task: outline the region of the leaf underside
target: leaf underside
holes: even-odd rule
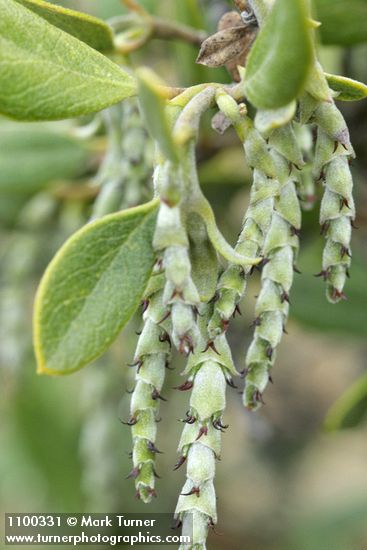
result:
[[[248,57],[245,78],[245,92],[252,104],[259,109],[276,109],[291,103],[303,90],[312,63],[312,44],[305,0],[278,0],[275,4],[261,29]]]
[[[0,113],[19,120],[55,120],[75,117],[99,111],[126,98],[136,94],[136,87],[133,78],[104,56],[72,36],[55,27],[14,0],[0,0]]]
[[[159,202],[155,200],[142,206],[107,216],[84,227],[66,242],[49,265],[41,282],[36,298],[34,316],[34,341],[39,373],[54,374],[68,374],[81,368],[102,354],[109,346],[136,310],[142,297],[151,273],[155,257],[152,242]]]

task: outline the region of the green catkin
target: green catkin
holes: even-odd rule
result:
[[[289,166],[288,174],[279,170],[277,176],[279,184],[278,191],[274,200],[270,226],[266,234],[262,251],[264,262],[261,279],[261,288],[255,307],[254,336],[247,353],[245,374],[246,380],[243,398],[244,405],[251,410],[257,409],[263,401],[262,396],[270,378],[270,370],[274,363],[276,350],[282,338],[288,316],[289,306],[289,296],[293,280],[294,270],[299,248],[299,233],[301,226],[301,210],[296,188],[296,184],[299,179],[298,172],[304,165],[303,156],[296,137],[292,122],[272,132],[267,138],[270,155],[278,158],[278,166]]]
[[[170,355],[170,339],[168,335],[168,321],[158,326],[158,322],[163,314],[162,297],[163,281],[161,276],[155,272],[152,276],[145,295],[144,327],[138,341],[133,364],[137,367],[136,384],[131,399],[131,410],[128,424],[132,426],[133,449],[132,454],[133,468],[129,476],[135,478],[136,495],[145,502],[150,502],[155,493],[155,456],[158,451],[156,447],[156,420],[166,368]],[[135,104],[131,102],[125,102],[105,110],[108,144],[108,151],[105,160],[97,177],[102,187],[93,209],[93,219],[121,209],[125,209],[144,200],[145,185],[151,170],[150,143]],[[88,432],[89,422],[83,431]],[[94,465],[90,462],[87,469]]]
[[[147,504],[156,495],[155,486],[155,456],[159,451],[156,446],[157,425],[156,426],[160,400],[164,399],[161,394],[165,376],[165,372],[169,362],[171,353],[171,346],[169,334],[171,329],[169,320],[159,323],[164,313],[164,307],[162,301],[164,278],[158,273],[152,276],[145,296],[144,303],[145,310],[143,314],[144,325],[137,344],[133,366],[137,368],[136,383],[131,399],[130,418],[127,423],[132,427],[133,448],[132,453],[133,468],[128,476],[135,480],[136,496]]]
[[[209,107],[214,97],[215,89],[207,88],[188,101],[185,107],[177,114],[177,108],[171,106],[176,112],[173,135],[176,143],[180,143],[180,162],[174,163],[160,158],[154,173],[154,182],[156,191],[161,201],[153,243],[154,247],[161,256],[166,278],[166,282],[163,295],[163,301],[167,309],[166,316],[171,316],[172,326],[172,340],[175,346],[179,351],[187,356],[195,350],[199,334],[196,321],[198,308],[200,304],[200,296],[192,278],[192,273],[187,225],[189,215],[196,210],[192,203],[199,194],[196,169],[195,145],[200,123],[201,116]]]
[[[278,185],[274,180],[269,180],[263,172],[255,169],[250,198],[250,204],[244,218],[243,225],[235,250],[245,256],[258,257],[263,249],[264,237],[270,227],[271,215],[273,208],[274,197],[277,191]],[[227,329],[230,318],[235,314],[236,308],[243,297],[246,289],[248,276],[252,268],[230,264],[219,279],[217,298],[214,308],[214,313],[209,324],[209,337],[214,338]]]
[[[321,275],[326,282],[326,296],[330,302],[335,303],[346,297],[343,291],[351,262],[351,250],[350,246],[353,222],[355,218],[355,207],[353,197],[353,182],[349,164],[349,159],[354,157],[354,152],[350,141],[348,128],[343,117],[334,103],[323,102],[318,105],[312,116],[312,121],[318,126],[317,135],[314,174],[315,179],[322,180],[325,188],[320,211],[320,220],[321,230],[326,240],[323,256]]]
[[[244,218],[242,229],[235,250],[244,256],[255,257],[260,255],[264,241],[264,237],[270,225],[273,202],[278,189],[278,183],[272,179],[276,172],[275,162],[268,152],[266,142],[255,128],[252,121],[243,114],[243,106],[239,106],[228,94],[221,92],[217,94],[217,104],[221,111],[233,124],[239,135],[248,154],[249,162],[254,168],[254,179],[250,199],[250,204]],[[235,313],[237,307],[244,295],[247,285],[247,279],[252,268],[230,264],[221,276],[218,286],[217,298],[215,302],[213,315],[209,323],[209,334],[212,339],[227,330],[230,319]],[[268,162],[264,162],[264,156]]]
[[[197,331],[195,315],[195,310],[200,302],[200,297],[191,277],[191,264],[189,254],[189,241],[185,224],[185,216],[181,207],[183,201],[184,189],[181,165],[174,165],[169,161],[165,161],[155,169],[155,187],[160,195],[161,202],[153,244],[156,250],[161,254],[162,264],[165,273],[166,281],[163,294],[163,302],[166,308],[162,318],[169,315],[172,322],[172,341],[179,351],[187,355],[192,352],[197,342]],[[172,199],[167,203],[167,195]],[[178,197],[175,201],[171,198],[174,196]]]
[[[250,120],[241,114],[241,107],[237,106],[229,96],[222,95],[217,98],[220,109],[230,118],[238,133],[243,139],[247,161],[254,171],[254,185],[251,196],[249,209],[245,216],[244,229],[241,234],[240,241],[244,238],[247,246],[252,242],[258,248],[256,252],[264,257],[264,265],[262,273],[261,290],[256,304],[254,338],[246,355],[246,382],[243,398],[245,406],[251,410],[259,408],[263,400],[262,395],[269,381],[269,372],[274,362],[276,349],[280,342],[288,315],[289,303],[289,293],[292,285],[294,268],[299,246],[298,234],[301,226],[301,212],[295,184],[298,180],[296,173],[305,163],[292,124],[289,123],[263,137]],[[233,311],[237,301],[242,297],[239,291],[231,294]],[[218,301],[220,306],[224,295],[224,288],[221,287]],[[221,315],[215,304],[217,318]],[[210,329],[216,320],[214,316],[211,322]],[[233,270],[231,265],[225,275]],[[244,285],[238,289],[244,291]],[[245,277],[249,274],[245,270]]]
[[[192,544],[179,547],[183,550],[205,550],[209,526],[214,526],[217,521],[216,499],[214,485],[215,461],[220,458],[221,446],[221,433],[228,427],[223,424],[223,414],[226,403],[226,384],[233,386],[233,376],[239,375],[235,369],[229,347],[224,334],[218,337],[212,346],[207,347],[210,340],[206,325],[212,313],[212,304],[201,305],[198,324],[200,332],[198,351],[190,356],[184,374],[188,378],[180,389],[192,389],[189,408],[183,421],[185,425],[178,448],[180,457],[174,469],[176,469],[186,462],[187,468],[187,477],[176,507],[175,516],[182,524],[182,533],[192,535]]]
[[[255,257],[264,253],[265,238],[271,227],[276,198],[279,194],[280,183],[277,177],[283,182],[287,181],[289,173],[288,162],[280,155],[280,151],[287,152],[290,160],[293,164],[303,165],[303,160],[292,129],[282,128],[272,133],[268,140],[272,140],[272,147],[254,126],[253,122],[246,116],[242,114],[244,109],[236,104],[228,95],[222,93],[217,95],[218,106],[226,116],[230,118],[243,142],[247,160],[254,172],[254,178],[250,198],[250,204],[244,218],[243,228],[240,234],[236,248],[237,252]],[[209,332],[212,338],[227,329],[230,318],[234,313],[239,302],[242,298],[246,289],[248,276],[251,272],[251,268],[242,268],[238,266],[229,265],[219,281],[218,298],[214,307],[214,313],[209,325]]]
[[[106,109],[103,114],[107,134],[108,144],[107,153],[94,182],[101,189],[93,206],[92,220],[102,216],[137,204],[143,199],[148,196],[147,185],[151,172],[152,160],[152,144],[145,130],[135,102],[130,100]]]
[[[268,383],[270,375],[270,370],[274,362],[276,349],[280,343],[287,319],[289,307],[289,295],[293,280],[294,265],[297,257],[299,242],[298,234],[301,223],[300,207],[295,187],[295,183],[290,179],[281,189],[278,197],[276,198],[270,228],[266,236],[263,251],[266,263],[262,272],[260,293],[256,303],[254,324],[255,326],[254,337],[246,355],[246,382],[243,397],[244,405],[251,410],[257,409],[263,401],[262,395]]]

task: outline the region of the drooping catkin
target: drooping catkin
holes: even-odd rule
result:
[[[161,256],[166,278],[163,300],[167,308],[166,316],[170,316],[172,323],[172,341],[179,351],[187,356],[195,350],[199,334],[196,320],[198,308],[200,304],[200,295],[193,281],[190,257],[188,229],[187,224],[190,215],[196,211],[196,207],[202,198],[197,176],[195,148],[202,114],[206,112],[214,98],[215,89],[208,87],[189,100],[185,106],[175,118],[173,133],[174,140],[180,145],[179,161],[175,163],[160,157],[154,174],[156,191],[161,201],[153,243],[154,247]]]
[[[257,257],[261,254],[265,236],[270,226],[274,198],[278,191],[278,182],[274,179],[276,175],[276,165],[268,150],[266,142],[254,126],[250,118],[245,115],[244,106],[239,106],[227,93],[221,92],[217,94],[217,104],[221,111],[232,123],[237,131],[247,153],[249,163],[254,169],[254,176],[249,205],[244,217],[242,230],[239,236],[235,250],[244,256]],[[251,266],[244,267],[239,265],[229,264],[219,280],[217,298],[215,302],[213,315],[209,323],[209,335],[213,338],[226,331],[231,317],[235,312],[238,305],[245,293],[248,275],[252,270]]]
[[[304,164],[303,159],[291,122],[271,134],[268,138],[268,144],[270,155],[278,158],[278,166],[290,166],[287,174],[278,171],[279,188],[274,201],[270,226],[265,238],[262,253],[264,260],[264,265],[261,278],[261,288],[255,307],[254,336],[246,355],[245,384],[243,399],[244,405],[251,410],[257,409],[263,401],[263,393],[271,377],[270,371],[275,359],[276,350],[282,338],[288,316],[290,294],[299,245],[299,234],[301,226],[301,211],[296,189],[298,178],[297,172]]]
[[[137,367],[136,385],[131,398],[131,415],[127,424],[132,425],[133,447],[132,456],[133,468],[129,476],[135,478],[136,494],[145,502],[149,502],[155,494],[155,455],[158,451],[156,444],[156,417],[158,413],[160,394],[170,353],[170,342],[166,327],[156,325],[163,309],[160,304],[163,282],[157,273],[151,277],[144,301],[144,328],[139,338],[133,365]],[[92,220],[122,209],[127,208],[144,200],[146,182],[151,172],[151,144],[135,103],[130,100],[112,107],[104,111],[108,142],[107,153],[96,179],[101,188],[93,208]],[[90,431],[94,417],[85,425],[85,432]],[[109,434],[102,433],[102,425],[100,436],[107,438]],[[89,470],[96,463],[90,461]]]
[[[156,496],[155,485],[155,478],[157,474],[155,468],[155,455],[160,452],[156,446],[157,420],[160,400],[164,399],[161,394],[165,376],[171,353],[170,333],[170,319],[160,322],[164,313],[162,298],[164,280],[158,272],[151,279],[144,300],[143,306],[145,310],[143,314],[144,325],[138,340],[137,346],[132,366],[137,368],[136,379],[136,384],[131,398],[130,417],[127,423],[132,429],[133,448],[132,453],[133,468],[128,476],[135,480],[136,496],[145,502],[150,502],[153,496]]]
[[[249,210],[245,215],[245,226],[240,238],[246,238],[247,247],[254,240],[257,246],[257,253],[264,257],[260,293],[256,304],[254,338],[246,355],[246,383],[243,398],[245,406],[251,409],[257,409],[263,400],[262,395],[269,380],[270,370],[274,362],[276,349],[280,342],[288,315],[290,290],[293,280],[293,273],[299,245],[298,235],[301,227],[301,212],[295,184],[298,180],[297,172],[304,166],[304,160],[292,125],[289,121],[281,127],[268,132],[263,136],[244,112],[229,96],[222,93],[217,95],[218,106],[231,121],[242,139],[248,165],[254,169],[254,181]],[[231,292],[233,311],[242,294]],[[249,228],[256,228],[258,240],[251,239],[246,223],[248,219]],[[225,291],[221,288],[218,301],[220,306]],[[221,317],[216,303],[216,318]],[[242,284],[238,289],[243,291],[246,285]],[[231,265],[225,275],[233,270]]]
[[[244,256],[257,257],[261,254],[264,242],[264,237],[270,227],[271,215],[273,208],[274,196],[278,187],[273,180],[269,180],[262,172],[255,169],[249,207],[245,215],[242,229],[235,250]],[[230,264],[219,279],[217,297],[214,308],[214,312],[209,324],[209,337],[214,338],[227,329],[230,319],[234,314],[239,303],[245,293],[248,278],[251,268]]]
[[[190,547],[199,550],[205,550],[208,528],[217,522],[216,499],[214,486],[215,466],[215,461],[220,458],[221,446],[221,434],[227,427],[223,422],[223,415],[226,403],[226,384],[233,386],[233,376],[238,374],[234,367],[230,350],[224,333],[212,342],[207,331],[207,324],[212,312],[212,305],[207,304],[200,307],[199,327],[200,331],[198,351],[191,355],[183,375],[187,377],[186,382],[178,389],[185,390],[192,389],[189,408],[183,421],[185,425],[179,445],[178,450],[180,456],[175,468],[176,469],[186,462],[187,466],[187,478],[178,501],[175,513],[176,518],[183,524],[183,534],[187,533],[193,536]]]
[[[195,311],[200,302],[200,298],[191,276],[191,266],[189,254],[189,241],[185,224],[185,215],[181,208],[185,193],[185,189],[182,179],[182,172],[180,164],[174,165],[169,161],[165,161],[162,165],[158,165],[155,171],[155,186],[161,198],[161,202],[153,244],[157,251],[161,256],[166,279],[163,295],[163,302],[166,309],[162,318],[171,316],[172,328],[172,339],[174,344],[180,352],[187,355],[193,351],[197,341],[197,333]]]
[[[351,245],[352,228],[355,217],[355,208],[353,196],[353,181],[349,164],[350,158],[354,158],[354,152],[350,140],[348,128],[343,117],[334,103],[323,102],[318,105],[312,116],[312,121],[318,126],[317,135],[314,177],[323,181],[325,192],[321,203],[320,216],[321,233],[325,236],[326,242],[323,255],[322,270],[320,274],[326,282],[326,294],[329,302],[336,303],[345,298],[344,287],[351,263]]]
[[[103,119],[105,123],[107,138],[107,153],[93,182],[100,190],[93,206],[92,220],[102,216],[137,204],[148,197],[147,184],[152,170],[153,150],[152,143],[145,129],[134,100],[130,100],[106,109],[103,113]]]
[[[270,370],[274,362],[276,349],[280,343],[288,315],[289,305],[289,295],[293,280],[294,265],[297,255],[299,243],[298,233],[301,223],[300,208],[294,182],[290,181],[282,187],[280,194],[275,201],[271,224],[270,228],[265,240],[263,251],[266,264],[263,268],[261,280],[261,287],[255,309],[255,326],[254,337],[246,356],[246,382],[243,397],[244,405],[252,410],[258,408],[263,400],[262,396],[270,378]]]

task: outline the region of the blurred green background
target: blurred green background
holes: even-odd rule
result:
[[[158,459],[158,499],[147,508],[134,499],[133,484],[124,478],[130,470],[128,454],[131,445],[129,430],[118,421],[127,416],[133,373],[127,366],[133,354],[139,322],[137,315],[110,350],[100,361],[67,378],[37,377],[31,341],[31,319],[34,294],[44,268],[62,242],[88,220],[95,193],[92,183],[106,151],[106,138],[102,130],[92,138],[81,138],[77,121],[24,125],[0,118],[0,346],[1,412],[0,436],[1,512],[172,511],[185,474],[173,471],[181,425],[177,421],[187,410],[187,396],[173,393],[182,363],[176,356],[176,370],[168,375],[157,447],[165,452]],[[237,390],[230,390],[226,420],[231,427],[223,437],[222,462],[218,463],[216,484],[218,497],[219,533],[210,535],[209,547],[214,550],[367,550],[367,433],[365,417],[367,406],[367,381],[357,382],[366,370],[367,334],[366,247],[367,227],[367,102],[352,104],[339,104],[349,124],[357,155],[353,168],[358,216],[353,243],[353,265],[346,293],[349,300],[334,307],[325,301],[323,283],[312,275],[319,271],[323,240],[319,233],[317,207],[304,215],[299,269],[291,296],[291,318],[274,368],[274,385],[266,391],[266,405],[255,415],[243,410]],[[214,206],[220,227],[231,243],[235,240],[249,196],[250,176],[240,146],[231,130],[221,137],[210,130],[209,118],[203,129],[198,150],[199,167],[203,189]],[[319,52],[326,71],[367,81],[367,0],[335,1],[317,0],[315,15],[323,21]],[[185,86],[211,80],[230,81],[224,70],[215,71],[194,65],[197,49],[184,43],[154,41],[132,56],[132,65],[151,65],[169,84]],[[213,32],[220,16],[232,4],[223,0],[146,0],[142,3],[149,11]],[[259,280],[252,278],[242,316],[233,321],[229,334],[238,367],[243,367],[244,351],[250,341],[253,306]],[[72,0],[59,3],[107,19],[124,11],[118,0]],[[325,416],[332,405],[329,425],[351,428],[331,431],[324,430]],[[355,382],[355,386],[340,403],[332,404]]]

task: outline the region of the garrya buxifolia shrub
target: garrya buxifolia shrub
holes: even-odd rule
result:
[[[131,397],[131,415],[125,422],[133,430],[132,471],[138,497],[146,503],[156,496],[157,419],[166,370],[170,365],[173,346],[187,359],[183,383],[176,389],[191,392],[175,469],[186,463],[187,477],[174,514],[185,532],[194,533],[190,548],[205,549],[208,529],[217,522],[214,470],[221,451],[221,434],[225,429],[226,386],[234,386],[237,375],[245,379],[243,403],[250,411],[260,408],[288,317],[291,290],[299,248],[303,209],[310,208],[316,200],[314,186],[320,181],[324,190],[320,210],[320,226],[326,241],[319,275],[325,282],[327,299],[334,303],[345,299],[344,287],[351,262],[351,236],[355,213],[350,165],[354,154],[346,124],[334,100],[358,100],[367,96],[367,86],[346,78],[325,74],[317,59],[315,34],[318,23],[311,16],[308,0],[234,0],[236,10],[226,13],[213,36],[150,15],[133,0],[129,0],[130,14],[113,19],[110,24],[39,0],[0,0],[0,113],[19,120],[58,120],[103,111],[109,143],[108,153],[95,182],[99,190],[91,222],[71,237],[55,256],[42,279],[36,298],[34,321],[35,348],[40,374],[66,374],[81,368],[103,354],[142,302],[143,324],[132,363],[136,370],[136,384]],[[235,248],[226,241],[218,229],[211,207],[201,190],[197,172],[196,149],[202,115],[214,108],[213,128],[220,133],[233,126],[243,146],[245,158],[254,173],[250,199]],[[201,47],[197,62],[213,67],[226,65],[233,82],[226,85],[213,82],[186,88],[167,87],[147,68],[133,68],[128,54],[155,38],[177,38]],[[261,287],[255,307],[254,335],[239,373],[235,367],[225,331],[245,294],[247,283],[254,269],[261,269]],[[144,200],[144,182],[154,163],[154,199],[133,209],[125,207]],[[146,128],[155,142],[154,159],[149,155]],[[130,99],[138,96],[142,118]]]

